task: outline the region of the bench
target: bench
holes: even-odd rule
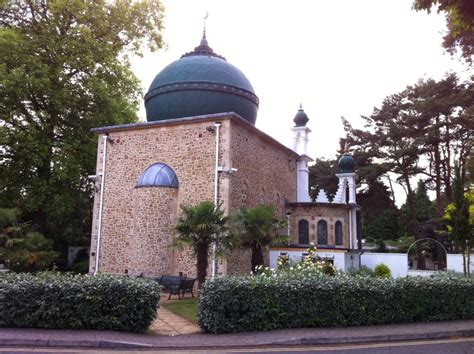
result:
[[[190,291],[193,298],[194,296],[193,292],[194,284],[197,278],[189,278],[180,276],[164,275],[157,281],[162,286],[164,291],[169,291],[169,300],[173,294],[178,296],[180,300],[182,295],[183,297],[186,291]]]

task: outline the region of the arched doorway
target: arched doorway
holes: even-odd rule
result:
[[[447,258],[447,251],[443,244],[437,240],[432,238],[424,238],[417,240],[411,244],[407,251],[407,266],[409,275],[428,275],[434,272],[446,270]],[[420,252],[425,259],[425,269],[418,269],[418,256]]]

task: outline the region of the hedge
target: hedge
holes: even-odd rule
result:
[[[40,273],[33,275],[24,273],[0,275],[0,327],[27,327],[65,329],[91,329],[141,332],[146,331],[156,316],[158,304],[160,297],[160,287],[156,282],[147,280],[103,275],[95,276],[76,275],[55,273]]]
[[[207,332],[222,333],[283,328],[374,325],[380,324],[469,319],[474,318],[474,280],[458,278],[442,278],[436,279],[408,277],[394,280],[390,279],[351,277],[347,276],[304,278],[273,278],[255,276],[253,277],[235,277],[219,278],[205,283],[200,296],[199,305],[198,324]]]

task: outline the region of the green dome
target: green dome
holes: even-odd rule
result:
[[[172,63],[162,70],[154,79],[145,98],[145,104],[148,121],[154,121],[227,112],[235,112],[251,123],[255,124],[259,101],[251,84],[241,71],[229,63],[222,56],[216,55],[208,45],[204,35],[200,45],[191,52],[184,55],[178,60]]]
[[[338,164],[340,169],[340,173],[353,173],[355,169],[356,165],[356,163],[354,159],[350,154],[346,153],[339,159],[339,160]]]
[[[306,126],[306,124],[309,120],[308,116],[307,115],[304,111],[302,107],[302,105],[300,105],[300,107],[296,115],[295,116],[293,121],[294,121],[296,127],[302,126]]]

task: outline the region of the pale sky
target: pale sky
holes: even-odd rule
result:
[[[207,34],[209,45],[245,74],[252,84],[260,101],[256,127],[290,147],[292,120],[301,102],[310,119],[308,126],[312,130],[309,146],[309,156],[331,158],[335,156],[339,140],[344,134],[340,117],[345,116],[355,127],[363,125],[359,115],[369,115],[375,106],[379,107],[386,96],[396,93],[424,78],[441,79],[448,70],[466,75],[466,68],[446,54],[441,45],[445,22],[444,15],[420,13],[411,10],[412,0],[349,0],[331,1],[309,0],[278,1],[262,0],[164,0],[165,12],[165,28],[163,37],[168,49],[146,54],[143,58],[134,59],[132,68],[141,81],[145,93],[154,77],[166,66],[199,44],[202,34],[204,14],[208,11]],[[145,120],[145,112],[142,106],[139,117]]]

